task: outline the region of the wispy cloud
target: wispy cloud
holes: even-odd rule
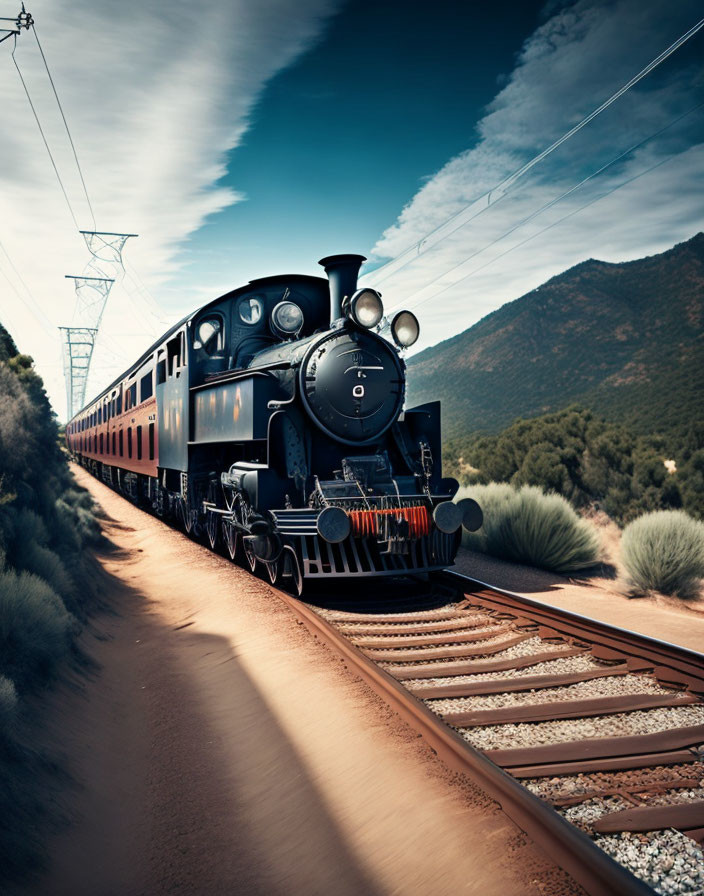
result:
[[[419,349],[458,332],[510,299],[516,298],[567,267],[591,256],[616,261],[656,252],[692,235],[704,226],[700,186],[704,176],[704,107],[683,115],[704,99],[704,81],[699,63],[704,36],[701,32],[693,41],[525,177],[506,196],[429,251],[423,252],[391,277],[377,276],[388,305],[418,306],[423,336]],[[477,125],[476,143],[429,178],[375,245],[373,259],[393,258],[482,195],[581,120],[700,18],[699,4],[689,1],[675,5],[659,0],[644,5],[636,0],[582,0],[566,6],[562,3],[524,43],[513,70]],[[515,230],[516,225],[639,142],[684,115],[680,121],[637,148],[550,209]],[[375,284],[373,270],[365,282]]]
[[[87,2],[83,0],[37,0],[31,8],[73,132],[96,214],[98,230],[137,232],[140,238],[129,243],[125,255],[152,291],[176,270],[178,250],[207,217],[244,197],[217,184],[225,171],[226,153],[240,142],[250,123],[256,101],[267,81],[315,42],[336,0],[278,0],[189,3],[182,0],[149,6],[135,0]],[[88,255],[74,228],[12,63],[11,40],[0,45],[0,98],[5,126],[0,133],[0,239],[51,323],[47,330],[33,317],[4,279],[0,276],[0,320],[12,329],[23,350],[34,354],[58,412],[65,407],[59,345],[54,327],[71,321],[75,297],[64,273],[81,273]],[[115,286],[104,318],[106,338],[97,352],[91,388],[98,388],[163,327],[140,295],[141,285],[128,278],[122,286]],[[32,34],[23,32],[17,43],[17,58],[35,102],[81,227],[90,230],[92,224],[69,147]],[[0,251],[0,269],[23,296],[24,288]],[[170,296],[183,307],[195,304],[186,296]]]

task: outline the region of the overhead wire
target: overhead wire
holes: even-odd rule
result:
[[[407,305],[410,300],[429,289],[445,277],[455,272],[474,258],[486,251],[537,217],[567,198],[595,178],[629,155],[636,151],[674,126],[692,113],[704,107],[704,101],[691,107],[661,128],[632,145],[570,188],[547,202],[494,239],[424,286],[407,296],[399,303],[391,307],[389,311],[393,310],[401,305]],[[448,289],[460,281],[458,280],[446,285],[444,289]],[[410,307],[417,307],[425,302],[424,300]],[[433,297],[439,294],[434,292]]]
[[[61,100],[34,22],[30,23],[40,55],[56,101],[73,155],[93,225],[93,230],[97,231],[96,218],[84,174]],[[69,197],[28,87],[15,54],[17,46],[17,35],[13,34],[14,44],[12,52],[12,59],[45,147],[75,228],[80,231],[75,212]],[[54,329],[29,289],[4,247],[0,244],[5,255],[32,303],[28,303],[2,269],[0,271],[16,295],[37,318],[45,329],[53,334]],[[135,285],[144,304],[154,306],[145,310],[162,322],[160,307],[140,278],[134,268],[128,277]],[[127,289],[136,311],[143,319],[152,333],[156,333],[157,328],[144,314],[133,292]],[[126,362],[125,356],[109,349],[101,339],[101,348],[120,360],[121,364]],[[122,264],[123,274],[127,272]],[[145,301],[146,295],[150,299]]]
[[[550,145],[480,196],[472,201],[404,250],[394,258],[364,276],[375,275],[375,283],[381,283],[422,255],[435,245],[477,217],[502,199],[514,183],[597,117],[701,30],[704,26],[704,17],[682,35],[604,102],[582,119],[578,123]],[[464,220],[467,212],[483,201],[487,201],[472,215]],[[399,262],[413,252],[417,253],[400,265]],[[443,229],[455,224],[447,233],[442,233]],[[426,245],[430,239],[440,234],[430,245]],[[492,199],[492,194],[502,191],[496,199]]]
[[[14,263],[3,243],[0,240],[0,248],[17,278],[23,287],[29,299],[29,303],[18,292],[13,286],[14,290],[20,299],[25,305],[40,321],[44,327],[49,329],[53,328],[51,322],[42,310],[40,305],[34,297],[31,291],[24,280],[20,272]]]
[[[35,108],[34,104],[15,56],[17,44],[16,35],[15,36],[14,46],[11,54],[13,62],[17,71],[31,109],[58,181],[76,230],[79,230],[79,226],[57,166]]]
[[[49,64],[39,38],[35,23],[32,23],[31,27],[60,113],[76,165],[83,190],[91,216],[94,230],[97,229],[96,221],[93,207],[83,171],[76,148]],[[54,169],[75,226],[79,229],[75,215],[56,163],[27,86],[14,54],[16,47],[16,35],[15,37],[15,46],[12,54],[14,63],[23,86],[38,127]],[[137,278],[142,291],[148,295],[155,308],[160,307],[139,277],[133,267],[131,277]]]
[[[81,182],[93,223],[94,230],[97,229],[94,212],[87,188],[83,173],[72,136],[65,116],[61,102],[42,47],[39,39],[35,24],[32,22],[31,27],[40,53],[56,100],[73,154],[76,164]]]
[[[616,192],[623,187],[639,179],[654,170],[669,162],[679,154],[672,153],[644,170],[624,180],[620,183],[576,209],[572,211],[516,244],[510,247],[503,252],[468,273],[457,281],[444,287],[411,307],[416,308],[428,301],[435,298],[453,287],[457,286],[487,267],[556,226]]]

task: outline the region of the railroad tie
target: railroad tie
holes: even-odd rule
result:
[[[679,830],[697,829],[704,826],[704,801],[695,801],[687,803],[666,805],[631,807],[605,815],[593,822],[591,826],[596,833],[640,832],[673,828]]]
[[[613,714],[637,710],[685,705],[699,702],[698,698],[690,694],[650,694],[632,695],[610,696],[568,701],[555,701],[533,704],[503,707],[487,710],[449,712],[442,715],[444,721],[456,727],[467,727],[549,721],[563,719],[576,719]]]

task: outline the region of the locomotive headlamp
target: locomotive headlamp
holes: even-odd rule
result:
[[[275,306],[272,312],[272,325],[275,331],[280,335],[286,337],[295,335],[299,332],[303,325],[303,313],[300,307],[292,301],[282,301]]]
[[[391,332],[394,340],[399,347],[410,347],[416,342],[419,336],[419,322],[412,312],[405,310],[397,313],[393,318],[391,324]]]
[[[381,321],[383,314],[383,306],[380,294],[372,289],[361,289],[354,293],[349,301],[348,308],[348,313],[353,320],[359,325],[369,329],[374,327]]]

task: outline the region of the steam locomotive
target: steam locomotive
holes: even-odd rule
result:
[[[69,422],[66,432],[68,449],[93,475],[164,517],[176,517],[193,537],[207,537],[211,547],[225,546],[230,556],[301,593],[305,581],[337,576],[354,577],[427,573],[453,564],[463,525],[471,531],[481,526],[481,509],[471,500],[452,502],[459,483],[441,475],[440,406],[436,401],[403,411],[406,377],[402,351],[418,340],[419,323],[409,310],[385,319],[380,292],[356,284],[363,255],[336,255],[321,259],[328,278],[299,275],[272,276],[255,280],[205,305],[173,326],[123,374]]]

